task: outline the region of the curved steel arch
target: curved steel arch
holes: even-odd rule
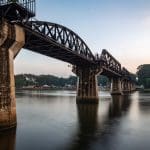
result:
[[[38,52],[42,54],[62,60],[68,62],[72,63],[74,65],[84,65],[85,63],[89,65],[96,65],[96,67],[103,67],[105,71],[104,73],[108,75],[108,74],[116,76],[125,76],[129,76],[128,71],[124,69],[123,70],[121,65],[107,50],[103,49],[101,55],[98,55],[94,56],[89,48],[86,44],[76,33],[64,26],[54,23],[42,21],[30,21],[26,23],[28,24],[22,25],[26,27],[24,28],[28,28],[30,29],[27,35],[28,39],[29,38],[25,45],[25,48]],[[47,39],[49,44],[47,45],[43,45],[46,43],[42,41],[47,41]],[[42,36],[40,38],[42,39],[38,39],[38,35]],[[50,51],[51,48],[54,48],[54,51]],[[32,37],[32,35],[33,34],[36,36]],[[57,47],[54,46],[57,45]],[[69,55],[68,53],[69,50]]]
[[[86,44],[76,33],[64,26],[54,23],[42,21],[29,21],[28,24],[32,30],[41,34],[47,38],[50,38],[52,41],[58,43],[56,44],[60,44],[70,50],[77,53],[78,54],[86,58],[86,59],[94,61],[95,59],[95,58],[88,46]]]

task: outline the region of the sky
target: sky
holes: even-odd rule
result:
[[[142,64],[146,64],[150,63],[150,0],[86,0],[36,0],[36,19],[60,24],[65,26],[71,29],[81,37],[86,43],[94,54],[97,53],[101,53],[102,49],[106,49],[124,66],[131,72],[135,73],[138,66]],[[29,51],[24,49],[22,49],[18,55],[15,60],[15,74],[23,73],[44,74],[50,74],[62,77],[66,77],[72,74],[69,64],[64,62]]]

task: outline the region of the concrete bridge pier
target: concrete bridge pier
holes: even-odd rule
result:
[[[128,91],[131,92],[131,82],[129,80],[127,83]]]
[[[121,95],[122,93],[121,80],[120,78],[114,77],[112,78],[111,79],[111,90],[110,91],[111,95]]]
[[[126,80],[123,80],[122,83],[122,90],[123,94],[128,94],[131,90],[130,86],[130,82]]]
[[[14,71],[13,61],[15,57],[23,46],[25,41],[25,39],[24,30],[20,27],[19,26],[10,24],[3,20],[0,25],[0,130],[11,128],[16,126],[16,109],[15,90]]]
[[[131,92],[135,91],[135,88],[134,83],[128,81],[129,92],[130,91]]]
[[[99,71],[95,70],[97,69],[92,69],[87,67],[83,68],[79,67],[76,67],[76,69],[75,73],[76,73],[78,77],[77,90],[77,95],[76,99],[77,103],[98,103],[99,100],[98,95],[98,89],[97,76],[99,72]]]
[[[135,84],[134,83],[130,83],[130,88],[131,92],[135,91]]]

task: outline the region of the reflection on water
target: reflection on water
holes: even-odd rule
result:
[[[82,149],[80,150],[88,149],[88,148],[90,145],[90,141],[92,141],[94,137],[94,136],[96,133],[98,126],[98,105],[84,105],[81,104],[77,105],[78,122],[78,129],[76,135],[75,141],[71,144],[71,148],[68,149],[74,150],[78,150]]]
[[[8,131],[2,132],[0,134],[0,150],[15,150],[16,136],[16,129],[13,129]]]
[[[150,93],[142,93],[136,92],[130,95],[120,96],[115,96],[111,97],[108,92],[102,92],[100,95],[100,100],[99,105],[76,105],[75,96],[75,92],[69,91],[29,91],[17,92],[17,113],[18,123],[17,130],[12,130],[5,132],[0,133],[0,150],[25,150],[29,149],[44,150],[90,150],[100,150],[98,149],[107,150],[142,150],[140,149],[149,150],[150,148],[150,144],[149,140],[150,136]]]
[[[110,105],[109,112],[109,116],[112,117],[118,117],[116,116],[120,117],[124,111],[127,111],[130,105],[130,99],[128,95],[123,95],[125,96],[119,95],[113,95],[112,98]]]

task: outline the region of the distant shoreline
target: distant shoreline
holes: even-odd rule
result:
[[[142,91],[149,92],[150,92],[150,89],[145,89]]]
[[[77,89],[75,88],[59,87],[53,88],[50,87],[48,88],[36,87],[38,88],[16,88],[16,91],[24,91],[22,90],[31,91],[45,91],[48,90],[46,91],[51,90],[64,90],[77,91]],[[110,89],[100,89],[100,88],[97,90],[102,91],[110,91]]]
[[[63,88],[59,87],[55,88],[49,88],[51,87],[47,88],[38,87],[36,88],[16,88],[16,90],[30,90],[34,91],[39,90],[39,91],[50,90],[76,90],[76,88],[71,88],[61,87]]]

